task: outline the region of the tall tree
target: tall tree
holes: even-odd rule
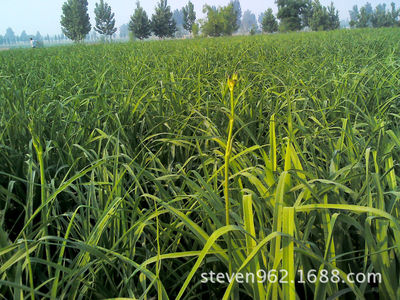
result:
[[[313,1],[311,0],[304,0],[304,5],[302,9],[301,10],[301,14],[302,26],[305,27],[307,26],[310,27],[310,23],[313,13]]]
[[[141,7],[139,1],[136,4],[137,6],[133,14],[130,19],[129,26],[128,24],[129,31],[131,31],[135,37],[139,39],[143,39],[148,38],[151,34],[151,26],[150,21],[145,10]]]
[[[356,5],[354,5],[352,9],[352,10],[349,11],[350,18],[350,22],[349,23],[350,27],[356,27],[358,23],[359,13],[358,6]]]
[[[387,27],[394,26],[396,21],[392,18],[393,8],[392,6],[392,11],[387,11],[386,8],[386,4],[378,4],[375,9],[373,13],[371,22],[373,27]]]
[[[6,29],[6,34],[5,32],[4,38],[5,42],[9,44],[12,44],[16,42],[16,37],[14,31],[10,27]]]
[[[386,20],[386,4],[384,3],[382,4],[378,4],[375,9],[373,13],[372,19],[372,23],[373,27],[381,27],[385,26]]]
[[[310,28],[314,31],[318,31],[327,30],[328,28],[328,23],[329,19],[328,14],[326,7],[322,6],[319,0],[314,0],[312,4],[312,15],[309,22]]]
[[[35,40],[38,41],[42,41],[43,37],[42,39],[42,36],[39,31],[37,31],[35,36]]]
[[[129,26],[128,24],[124,24],[120,26],[119,31],[119,35],[121,38],[125,38],[128,37],[129,33]]]
[[[61,17],[61,21],[62,31],[68,38],[76,42],[82,41],[85,37],[91,30],[91,26],[87,8],[88,4],[87,0],[68,0],[63,4],[62,9],[63,13]]]
[[[208,5],[204,5],[203,11],[207,16],[205,21],[203,22],[202,27],[203,33],[206,35],[211,36],[232,35],[233,32],[237,31],[238,27],[238,23],[237,21],[238,17],[237,12],[234,8],[232,2],[230,4],[224,7],[220,7],[216,9]]]
[[[29,38],[25,30],[24,29],[21,33],[20,37],[20,41],[24,42],[29,41]]]
[[[203,21],[202,26],[202,31],[204,35],[209,36],[216,37],[222,35],[223,25],[223,20],[222,20],[220,15],[218,9],[212,9],[214,8],[208,5],[204,5],[203,9],[203,13],[206,14],[206,19]]]
[[[230,0],[232,1],[228,4],[232,4],[237,16],[237,22],[236,31],[240,26],[241,25],[242,11],[240,1],[241,0]]]
[[[278,24],[276,19],[271,8],[268,8],[266,12],[263,13],[263,18],[261,23],[263,32],[265,32],[272,33],[277,31],[278,29]]]
[[[175,9],[172,14],[173,19],[174,19],[176,26],[177,27],[183,28],[184,20],[183,10]]]
[[[200,29],[200,27],[198,23],[196,21],[192,26],[192,31],[193,37],[197,37],[199,33]]]
[[[368,9],[364,6],[362,7],[361,7],[359,16],[358,20],[357,27],[362,28],[369,27],[371,24],[372,26],[372,14],[369,14]]]
[[[303,11],[306,7],[306,2],[302,0],[276,0],[278,8],[278,12],[277,16],[280,21],[280,31],[294,31],[299,30],[303,28],[302,15]]]
[[[235,8],[234,2],[224,7],[222,7],[220,11],[224,26],[223,29],[223,34],[226,35],[231,35],[239,29],[240,23],[241,10],[240,9],[240,13],[237,8]],[[240,5],[239,1],[237,1],[239,4]]]
[[[186,6],[182,8],[183,14],[183,25],[184,29],[185,29],[191,33],[192,33],[193,27],[194,23],[195,25],[196,18],[196,14],[194,10],[194,6],[192,2],[190,0]]]
[[[98,39],[97,36],[97,32],[94,30],[92,30],[88,35],[87,37],[90,39],[88,40],[95,41]]]
[[[96,25],[95,24],[94,30],[100,34],[111,37],[117,30],[115,26],[115,14],[111,12],[111,8],[107,3],[102,0],[100,0],[100,3],[96,3],[95,5],[95,9],[94,9]]]
[[[339,29],[340,25],[339,17],[337,9],[334,6],[332,2],[331,2],[330,6],[326,7],[322,6],[319,0],[314,0],[312,3],[312,16],[309,23],[310,28],[315,31],[326,30],[330,30]]]
[[[172,16],[171,7],[167,4],[167,0],[160,0],[155,9],[155,14],[152,15],[152,22],[151,20],[152,29],[155,35],[161,38],[167,37],[171,37],[175,34],[176,30],[176,24]]]
[[[357,6],[353,6],[353,10],[349,11],[351,19],[350,24],[351,27],[356,27],[360,28],[369,27],[384,27],[397,26],[399,25],[398,20],[399,12],[396,8],[394,3],[391,3],[391,10],[386,9],[386,4],[378,4],[373,11],[371,4],[367,2],[358,12]]]
[[[361,7],[358,18],[357,27],[362,28],[366,27],[370,27],[372,26],[373,10],[371,5],[368,1],[363,7]]]
[[[373,14],[373,9],[371,3],[367,2],[364,6],[366,10],[366,14],[370,16]]]
[[[258,16],[258,20],[257,18],[259,25],[260,23],[261,28],[262,27],[262,23],[265,13],[266,12],[261,12]]]
[[[257,20],[255,14],[250,11],[251,10],[246,10],[243,14],[240,29],[241,32],[248,33],[253,29],[253,30],[257,30],[258,28]]]
[[[391,21],[393,25],[391,26],[398,26],[400,25],[398,21],[399,13],[400,13],[399,9],[396,9],[396,6],[394,2],[392,2],[391,5]]]
[[[339,13],[337,9],[334,6],[333,1],[332,3],[331,1],[330,6],[327,7],[328,19],[328,30],[332,30],[339,29],[340,27]]]

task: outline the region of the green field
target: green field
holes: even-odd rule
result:
[[[0,55],[0,299],[99,299],[120,297],[134,299],[286,299],[400,299],[400,48],[400,29],[370,29],[312,33],[296,33],[237,37],[71,46],[3,51]],[[202,283],[202,273],[256,274],[262,282]],[[349,273],[381,273],[381,283],[350,281]],[[228,82],[228,77],[236,73],[239,80]]]

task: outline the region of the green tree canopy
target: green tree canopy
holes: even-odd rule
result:
[[[207,14],[206,15],[206,19],[204,21],[203,19],[202,28],[203,35],[216,37],[222,35],[223,26],[223,22],[217,9],[215,9],[212,7],[208,5],[204,5],[203,9],[203,13]]]
[[[271,8],[268,8],[266,12],[263,13],[263,17],[261,21],[261,24],[263,32],[265,32],[272,33],[277,31],[278,29],[278,24],[276,19]]]
[[[327,30],[328,28],[328,13],[326,7],[322,6],[319,0],[314,0],[312,4],[312,15],[309,22],[310,28],[314,31],[318,31]]]
[[[229,4],[232,4],[237,16],[237,19],[236,24],[237,22],[236,30],[241,27],[242,12],[241,5],[239,0],[231,0]]]
[[[313,13],[313,0],[304,0],[304,5],[302,9],[301,10],[301,16],[302,27],[306,27],[306,26],[310,27],[310,23]]]
[[[155,35],[161,38],[167,37],[171,37],[175,34],[176,30],[176,22],[174,21],[172,13],[170,7],[167,3],[167,0],[160,0],[155,9],[155,14],[152,15],[152,19],[151,23],[152,29]]]
[[[377,5],[372,16],[371,20],[372,26],[377,28],[380,27],[386,27],[395,26],[397,22],[398,15],[398,11],[395,6],[395,3],[391,3],[391,10],[387,10],[386,8],[386,4],[381,4]]]
[[[350,12],[349,10],[351,20],[350,21],[350,26],[359,28],[370,27],[386,27],[399,26],[399,22],[398,19],[399,15],[399,11],[396,7],[392,1],[390,10],[386,8],[386,4],[378,4],[373,11],[371,4],[367,2],[359,11],[357,6],[354,6]]]
[[[129,24],[124,24],[119,27],[119,36],[122,38],[124,38],[128,37],[129,33]]]
[[[194,10],[194,6],[192,2],[190,0],[187,5],[182,9],[183,13],[183,25],[184,29],[185,29],[191,33],[192,33],[193,27],[193,26],[195,23],[196,18],[196,14]]]
[[[61,20],[62,32],[70,39],[76,42],[82,41],[85,37],[91,30],[91,26],[87,8],[88,4],[87,0],[67,0],[62,7],[62,13]]]
[[[43,38],[39,31],[37,31],[35,36],[35,40],[38,41],[42,41],[43,39]]]
[[[302,16],[307,7],[307,3],[302,0],[275,0],[278,7],[278,12],[277,16],[280,21],[280,31],[294,31],[303,29],[304,24],[302,20]]]
[[[224,20],[223,34],[226,35],[231,35],[239,29],[240,23],[241,9],[239,13],[239,11],[237,7],[235,8],[234,2],[222,8],[221,8],[220,12],[223,20]]]
[[[24,29],[21,33],[20,38],[21,41],[29,41],[29,38],[25,30]]]
[[[112,13],[111,8],[107,3],[102,0],[100,0],[100,3],[96,3],[94,13],[95,13],[95,17],[96,25],[94,28],[97,33],[108,36],[112,37],[111,36],[118,30],[115,26],[115,20],[114,13]]]
[[[372,13],[370,14],[365,6],[363,6],[362,8],[361,6],[360,13],[358,19],[357,27],[361,28],[370,27],[370,26],[372,23]]]
[[[4,36],[4,40],[9,44],[15,43],[16,41],[16,37],[14,31],[10,27],[6,29],[6,32]]]
[[[399,19],[400,10],[395,8],[397,7],[396,6],[394,2],[392,2],[391,5],[391,19],[393,26],[398,26],[400,25],[399,22],[398,17]]]
[[[178,27],[183,28],[184,21],[183,8],[181,10],[177,9],[175,9],[172,13],[172,18],[174,19],[177,29]]]
[[[240,31],[246,33],[248,33],[253,29],[255,32],[258,28],[257,20],[255,14],[250,11],[251,10],[248,10],[244,11],[240,27]]]
[[[143,39],[148,38],[151,34],[151,25],[146,12],[140,5],[139,0],[136,4],[137,6],[133,14],[130,19],[129,26],[128,24],[129,31],[131,31],[135,37],[139,39]]]
[[[194,37],[197,37],[199,33],[200,29],[200,28],[199,24],[195,22],[192,27],[192,33]]]
[[[314,0],[312,4],[312,16],[309,23],[310,28],[315,31],[326,30],[332,30],[336,29],[340,27],[340,23],[337,9],[334,6],[332,2],[329,7],[322,6],[319,0]]]
[[[352,10],[349,11],[350,19],[349,25],[352,27],[356,27],[356,26],[358,22],[359,13],[358,6],[356,5],[354,5],[352,9]]]
[[[340,27],[339,13],[337,9],[334,6],[333,1],[332,3],[331,1],[330,6],[327,7],[328,19],[328,30],[332,30],[339,29]]]
[[[238,29],[238,21],[237,23],[238,16],[237,12],[234,8],[233,4],[231,3],[224,7],[215,8],[208,5],[204,5],[203,11],[207,16],[205,21],[203,22],[202,27],[203,34],[207,36],[213,36],[230,35]]]

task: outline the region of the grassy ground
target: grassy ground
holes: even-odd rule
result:
[[[293,34],[104,45],[81,45],[56,48],[2,51],[0,58],[0,299],[93,299],[123,297],[142,299],[222,299],[296,299],[324,299],[330,296],[346,299],[395,299],[400,297],[399,149],[400,145],[400,29],[382,29]],[[273,283],[273,277],[263,283],[201,284],[202,272],[261,273],[279,269],[279,278],[287,272],[286,283]],[[350,273],[378,272],[383,276],[380,284],[350,282],[346,275]],[[323,271],[338,270],[338,282],[322,283]],[[321,276],[306,279],[311,269]],[[227,82],[228,76],[238,73],[238,80]]]

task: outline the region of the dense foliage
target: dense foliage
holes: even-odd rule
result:
[[[277,17],[280,21],[280,31],[295,31],[300,30],[306,25],[303,21],[303,16],[307,8],[307,2],[302,0],[276,0],[276,2],[278,9]]]
[[[73,41],[78,42],[84,39],[86,35],[90,32],[91,28],[90,19],[88,13],[88,4],[87,0],[68,0],[63,4],[62,8],[61,25],[63,34]]]
[[[193,25],[195,24],[196,18],[196,14],[194,10],[194,6],[192,2],[190,1],[189,1],[186,6],[182,8],[183,18],[183,28],[191,33],[192,31]]]
[[[279,28],[280,26],[280,31],[297,31],[307,27],[311,28],[314,31],[338,29],[340,25],[339,18],[339,12],[334,6],[332,1],[328,7],[326,7],[321,4],[319,0],[277,0],[278,11],[277,16],[280,21]]]
[[[331,30],[338,29],[340,26],[338,11],[334,7],[332,1],[330,6],[326,7],[322,6],[319,0],[314,0],[312,3],[312,10],[311,17],[309,20],[309,25],[311,29],[315,31],[326,30]]]
[[[231,0],[228,4],[228,5],[232,5],[236,15],[237,19],[236,18],[236,23],[235,28],[239,28],[241,26],[242,12],[240,1],[241,0]]]
[[[271,8],[270,7],[267,11],[263,13],[263,16],[261,21],[262,27],[262,31],[265,32],[272,33],[278,31],[278,23],[275,17]]]
[[[169,37],[173,37],[176,31],[176,24],[174,18],[173,20],[171,9],[166,0],[160,0],[155,8],[155,12],[152,16],[151,22],[152,30],[156,36],[162,38]]]
[[[151,34],[151,26],[150,21],[148,18],[146,11],[141,7],[139,2],[136,3],[137,6],[135,10],[133,15],[131,16],[130,21],[128,27],[135,37],[139,39],[143,39],[148,38]]]
[[[239,31],[242,33],[247,33],[251,31],[252,29],[256,31],[257,31],[258,28],[257,19],[254,13],[253,14],[250,10],[246,10],[243,14]]]
[[[271,299],[325,299],[329,296],[350,299],[395,299],[399,293],[400,251],[399,199],[400,173],[400,30],[395,28],[283,34],[261,36],[118,44],[86,45],[7,51],[0,53],[0,244],[0,294],[2,299],[26,298],[55,299],[99,299],[121,297],[148,299],[222,299],[225,293],[235,295],[236,299],[263,299],[268,294]],[[277,269],[288,269],[289,284],[200,284],[201,272],[239,272]],[[341,269],[339,283],[299,283],[299,272]],[[346,273],[381,272],[382,284],[353,284],[346,280]]]
[[[352,10],[349,11],[350,17],[350,26],[358,28],[373,27],[377,28],[382,27],[396,27],[400,26],[399,20],[400,10],[396,6],[394,2],[391,3],[390,9],[387,9],[385,3],[381,4],[378,4],[374,10],[369,2],[362,6],[359,11],[357,4],[353,6]]]
[[[94,26],[95,31],[103,35],[111,37],[117,30],[115,26],[115,14],[111,12],[111,8],[107,3],[102,0],[100,0],[100,3],[96,3],[95,10],[94,9],[96,25]]]
[[[238,20],[239,18],[238,13],[232,2],[229,5],[217,8],[206,5],[204,6],[203,11],[206,15],[206,17],[202,24],[202,34],[205,36],[210,36],[215,37],[227,35],[231,35],[239,28],[239,24]]]

